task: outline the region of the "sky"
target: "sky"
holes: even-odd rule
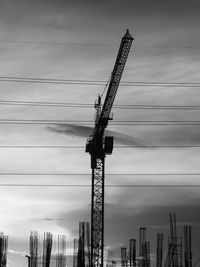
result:
[[[95,111],[92,106],[87,108],[19,105],[7,105],[1,101],[13,101],[93,104],[97,97],[104,89],[103,85],[40,83],[17,82],[5,81],[4,77],[103,81],[107,81],[113,68],[121,38],[128,28],[134,39],[133,43],[121,82],[152,82],[153,86],[119,86],[115,101],[115,105],[130,105],[199,106],[199,87],[188,87],[187,83],[200,83],[199,75],[200,59],[200,21],[199,14],[200,2],[196,0],[104,0],[100,1],[92,0],[56,0],[0,0],[0,120],[42,120],[93,121]],[[87,138],[92,132],[93,125],[80,125],[71,122],[58,124],[0,124],[0,215],[0,230],[9,235],[8,266],[22,267],[26,261],[24,255],[28,253],[28,242],[30,231],[38,231],[42,236],[44,231],[49,231],[56,235],[66,233],[68,254],[72,252],[72,239],[78,235],[78,221],[88,221],[90,217],[90,187],[60,187],[39,186],[35,187],[3,186],[1,184],[44,184],[91,184],[90,159],[84,148]],[[200,173],[200,155],[198,147],[190,147],[200,145],[199,125],[153,125],[127,126],[113,125],[118,121],[198,121],[200,110],[152,109],[118,109],[113,106],[114,119],[107,129],[107,134],[114,136],[115,144],[112,156],[106,156],[106,184],[147,185],[192,185],[199,184],[199,176],[185,175],[170,176],[162,175],[125,175],[147,173]],[[106,187],[105,208],[105,246],[118,249],[122,246],[128,245],[129,238],[138,238],[139,227],[147,227],[147,237],[151,242],[151,256],[155,259],[156,232],[163,232],[166,247],[169,230],[169,213],[176,213],[178,229],[180,236],[184,224],[192,225],[192,243],[195,261],[199,256],[200,242],[200,206],[200,192],[198,187],[158,187],[141,187],[112,188]],[[183,87],[154,86],[158,83],[184,83]],[[3,175],[6,173],[50,173],[55,175]],[[186,148],[182,147],[148,147],[130,148],[134,146],[191,146]],[[60,148],[47,148],[38,146],[59,146]],[[63,148],[63,146],[80,146],[77,148]],[[26,148],[12,146],[37,146]],[[62,173],[78,175],[57,175]],[[118,146],[130,146],[125,149]]]

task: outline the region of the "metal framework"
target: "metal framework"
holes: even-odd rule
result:
[[[110,114],[120,81],[130,49],[133,39],[128,30],[124,36],[123,36],[117,56],[113,71],[110,80],[108,88],[103,107],[101,105],[101,97],[99,96],[98,100],[95,104],[96,112],[95,126],[93,131],[93,135],[90,136],[87,142],[86,147],[86,152],[90,153],[91,157],[92,180],[92,184],[91,215],[91,259],[90,261],[91,267],[103,267],[104,255],[104,185],[105,175],[104,171],[105,159],[106,154],[111,154],[113,147],[113,137],[108,136],[104,137],[104,133],[108,123],[112,118],[110,118]]]
[[[101,159],[97,159],[97,164],[96,168],[92,169],[92,189],[93,187],[92,194],[91,216],[91,246],[93,255],[92,256],[92,263],[91,261],[92,266],[99,266],[99,262],[103,262],[104,255],[104,234],[103,236],[104,228],[104,177],[105,179],[104,170],[104,161],[105,161],[104,157]]]

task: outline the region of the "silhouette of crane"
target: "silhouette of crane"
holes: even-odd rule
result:
[[[110,114],[117,91],[123,72],[127,59],[131,46],[133,39],[128,30],[124,36],[123,36],[117,56],[115,64],[110,79],[107,92],[103,106],[101,104],[101,97],[99,96],[97,101],[95,104],[96,113],[95,124],[94,128],[93,133],[88,139],[86,145],[86,150],[91,156],[92,181],[91,208],[91,250],[90,267],[103,267],[104,253],[104,191],[105,169],[104,171],[105,163],[105,156],[112,153],[113,147],[113,136],[104,136],[104,132],[108,124],[108,121],[111,120]]]

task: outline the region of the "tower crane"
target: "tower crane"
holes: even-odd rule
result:
[[[133,39],[128,30],[122,38],[114,67],[111,76],[103,106],[101,104],[101,97],[99,96],[97,101],[95,104],[96,113],[95,124],[92,135],[90,135],[87,141],[86,146],[86,150],[91,156],[92,182],[91,205],[91,244],[90,267],[103,267],[104,255],[104,193],[105,171],[105,159],[106,155],[112,154],[113,146],[113,136],[103,136],[109,120],[112,120],[110,114],[117,91],[123,72],[127,59],[131,46]]]

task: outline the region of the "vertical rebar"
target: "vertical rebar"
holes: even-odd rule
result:
[[[29,243],[30,257],[30,266],[33,267],[37,267],[38,265],[38,246],[39,242],[38,237],[38,233],[36,232],[31,232]]]
[[[144,251],[146,239],[146,228],[140,228],[139,233],[139,267],[144,267],[145,265],[145,255]]]
[[[158,233],[157,236],[157,248],[156,263],[156,267],[162,267],[162,263],[163,249],[163,233]]]
[[[136,263],[136,240],[134,239],[130,239],[129,242],[129,265],[130,267],[134,267]]]
[[[191,226],[184,226],[184,259],[185,267],[192,267],[192,259],[191,242]]]
[[[122,247],[121,250],[121,267],[127,267],[127,251],[126,247]]]
[[[8,245],[8,236],[6,235],[2,232],[1,234],[0,232],[0,266],[2,267],[6,267],[7,263],[7,259]]]

